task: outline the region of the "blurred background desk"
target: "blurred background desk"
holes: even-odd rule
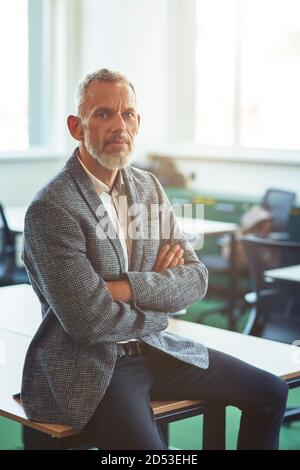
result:
[[[292,282],[300,283],[300,265],[295,265],[293,266],[289,266],[276,269],[268,270],[264,272],[265,276],[274,280],[278,280]]]
[[[229,293],[227,302],[223,306],[218,308],[218,310],[222,309],[228,313],[229,323],[229,328],[233,330],[236,328],[234,315],[236,294],[236,284],[237,286],[235,263],[235,241],[234,234],[237,228],[237,224],[227,222],[202,219],[194,219],[186,217],[176,217],[179,226],[186,236],[195,250],[201,250],[204,244],[204,238],[212,238],[227,234],[232,235],[232,245],[229,274]],[[9,228],[14,234],[21,235],[24,230],[24,220],[27,207],[8,207],[5,212]],[[18,237],[18,242],[15,247],[16,251],[16,264],[20,264],[21,237]],[[201,258],[201,253],[199,257]]]
[[[192,246],[198,253],[200,260],[202,256],[200,251],[204,246],[205,238],[212,238],[224,235],[229,235],[231,239],[231,245],[228,277],[229,277],[227,298],[222,306],[218,306],[217,310],[218,312],[223,311],[228,315],[228,326],[230,330],[236,330],[236,324],[235,313],[237,294],[237,280],[236,257],[236,239],[235,235],[238,225],[234,223],[202,219],[195,219],[187,217],[176,217],[178,223],[180,228],[185,234]],[[204,310],[201,314],[201,321],[207,313],[212,313],[211,309],[206,312]]]
[[[22,234],[24,230],[24,225],[25,215],[27,208],[26,206],[21,206],[17,207],[8,207],[5,209],[5,213],[7,220],[8,225],[10,230],[16,233]]]

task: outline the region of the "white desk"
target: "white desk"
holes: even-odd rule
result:
[[[296,375],[300,377],[300,349],[296,346],[255,337],[221,329],[197,324],[176,319],[170,318],[168,331],[203,343],[210,347],[232,355],[251,364],[271,372],[279,376],[286,378]],[[0,288],[0,304],[1,308],[0,323],[0,330],[4,334],[16,334],[24,337],[24,345],[32,337],[40,324],[41,318],[39,303],[30,285],[20,285]]]
[[[0,378],[1,382],[0,393],[0,408],[2,408],[2,404],[9,402],[10,406],[19,410],[19,405],[12,400],[7,400],[7,397],[12,397],[12,395],[20,392],[22,373],[25,356],[32,337],[22,335],[12,332],[0,329]]]
[[[209,237],[220,236],[224,234],[232,234],[232,244],[230,264],[230,282],[229,291],[231,296],[228,303],[229,323],[230,329],[235,330],[234,310],[235,306],[235,296],[237,280],[236,278],[235,259],[235,238],[233,235],[237,229],[237,225],[233,223],[215,221],[200,219],[195,219],[187,217],[176,217],[180,230],[184,233],[194,250],[202,250],[204,243],[204,237]],[[11,230],[18,234],[22,234],[24,230],[24,222],[26,210],[26,207],[10,207],[5,210],[8,223]],[[16,264],[19,266],[23,266],[21,259],[21,237],[18,237],[16,253],[17,251]],[[180,233],[178,239],[181,235]]]
[[[187,217],[176,217],[180,230],[180,231],[184,233],[194,250],[201,250],[204,245],[204,238],[208,237],[220,236],[226,234],[231,234],[232,238],[231,243],[231,253],[230,264],[229,283],[230,281],[229,289],[230,295],[228,303],[226,306],[229,316],[229,326],[232,331],[236,328],[234,314],[236,295],[236,288],[237,282],[235,264],[235,239],[234,234],[237,229],[237,224],[231,223],[199,219],[195,219]],[[22,234],[24,230],[24,222],[26,210],[26,207],[10,207],[12,208],[7,208],[5,212],[10,229],[19,234]],[[21,259],[21,237],[18,237],[16,264],[19,266],[23,266]],[[178,238],[180,238],[181,234],[179,234]]]
[[[186,217],[176,217],[177,220],[180,226],[185,233],[200,235],[215,236],[222,235],[222,234],[235,232],[237,228],[237,225],[232,223],[213,221],[210,220],[194,219]],[[9,207],[5,209],[5,214],[7,218],[8,224],[11,230],[18,233],[23,233],[24,229],[24,224],[25,214],[28,207]]]
[[[268,371],[287,380],[287,379],[300,376],[300,348],[296,346],[256,337],[208,326],[196,324],[176,319],[170,319],[168,331],[203,343],[208,347],[224,352],[255,366]]]
[[[228,298],[222,309],[228,312],[229,323],[229,327],[232,331],[236,329],[235,313],[236,301],[236,293],[238,281],[237,277],[236,260],[236,238],[234,235],[238,227],[237,224],[232,223],[215,221],[200,219],[194,219],[186,217],[176,217],[180,230],[185,233],[187,239],[190,243],[194,250],[201,250],[204,245],[205,237],[209,238],[210,237],[220,236],[225,234],[229,234],[231,238],[231,247],[229,265],[229,275]]]
[[[180,227],[184,233],[193,234],[204,235],[213,237],[214,236],[221,236],[221,235],[235,232],[237,229],[237,224],[233,223],[215,221],[203,219],[195,219],[187,217],[178,217],[177,215],[176,219]]]
[[[0,329],[26,336],[32,337],[37,329],[41,321],[41,310],[40,303],[31,286],[27,284],[22,285],[10,286],[0,288]]]
[[[205,237],[211,237],[220,236],[226,234],[231,234],[235,233],[237,229],[237,225],[233,223],[222,222],[202,219],[195,219],[187,217],[176,217],[177,222],[180,229],[185,235],[187,239],[195,250],[199,250],[203,248],[204,242]]]
[[[29,425],[25,413],[20,403],[12,399],[12,395],[20,391],[23,365],[25,356],[32,336],[35,332],[40,322],[40,310],[38,302],[34,293],[29,285],[0,288],[0,303],[1,309],[0,322],[0,415],[7,417],[22,424]],[[182,336],[204,343],[209,347],[225,352],[256,366],[282,377],[288,382],[299,381],[300,375],[300,358],[299,349],[295,346],[243,335],[237,333],[170,318],[169,331]],[[222,417],[216,430],[216,421],[213,419],[213,426],[204,421],[204,434],[207,438],[206,448],[214,448],[219,433],[221,449],[224,445],[225,422]],[[76,432],[70,426],[56,425],[49,425],[42,423],[34,423],[33,428],[58,437],[72,436]],[[152,402],[155,415],[163,412],[170,404],[174,407],[174,402]],[[176,404],[179,408],[187,405],[184,400]],[[209,442],[212,438],[213,446]]]
[[[5,213],[10,230],[17,233],[23,233],[24,229],[24,225],[25,215],[27,208],[27,207],[19,206],[21,207],[9,207],[5,208]]]
[[[265,276],[275,280],[289,281],[296,282],[300,283],[300,265],[296,265],[292,266],[289,266],[265,271],[264,274]]]
[[[204,238],[209,237],[220,236],[226,234],[232,234],[237,230],[237,225],[233,223],[215,221],[200,219],[194,219],[186,217],[176,217],[181,231],[183,232],[193,248],[193,249],[198,250],[202,249],[204,244]],[[24,221],[27,208],[25,207],[12,207],[6,208],[5,212],[9,228],[17,234],[21,235],[24,230]],[[23,266],[21,259],[21,250],[22,242],[21,237],[18,237],[17,244],[17,253],[16,262],[19,266]],[[231,286],[232,292],[235,289]]]

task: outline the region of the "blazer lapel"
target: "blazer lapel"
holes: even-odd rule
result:
[[[102,230],[108,237],[118,257],[122,273],[125,271],[125,260],[121,243],[118,237],[114,236],[115,230],[106,210],[90,179],[79,162],[77,156],[78,149],[76,149],[66,163],[66,167],[69,172],[75,181],[86,202],[92,211]]]
[[[130,223],[134,225],[137,235],[132,241],[132,250],[131,259],[129,267],[129,271],[140,271],[142,262],[143,250],[144,243],[143,242],[143,219],[141,211],[141,208],[136,211],[134,215],[130,215]],[[136,189],[134,180],[129,166],[125,166],[121,171],[123,178],[125,186],[128,203],[128,209],[133,205],[140,204],[140,199]]]

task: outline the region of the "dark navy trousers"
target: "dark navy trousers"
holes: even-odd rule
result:
[[[148,346],[141,356],[125,356],[117,360],[111,381],[105,395],[86,428],[91,435],[95,445],[104,450],[135,450],[168,449],[149,403],[150,400],[204,400],[221,405],[231,405],[239,408],[242,412],[237,447],[239,449],[277,449],[279,444],[279,435],[288,395],[288,386],[282,379],[272,374],[252,366],[231,356],[209,348],[209,357],[210,363],[208,369],[202,369],[186,363]]]

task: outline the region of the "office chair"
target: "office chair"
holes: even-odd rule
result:
[[[278,189],[270,188],[266,192],[263,197],[260,204],[272,214],[272,225],[271,232],[268,237],[275,240],[284,240],[288,239],[287,229],[291,211],[296,197],[296,193]],[[224,277],[229,278],[233,269],[237,270],[236,279],[242,281],[237,284],[235,292],[236,294],[236,304],[241,314],[245,311],[244,297],[247,291],[247,282],[249,278],[249,270],[247,266],[230,266],[231,260],[219,254],[217,255],[205,255],[201,257],[201,261],[205,264],[210,274],[216,275],[217,278]],[[228,285],[217,281],[209,284],[209,292],[217,294],[225,300],[228,300]],[[223,245],[220,239],[218,244]]]
[[[287,229],[291,211],[296,197],[296,193],[283,190],[279,189],[268,189],[262,199],[261,205],[269,211],[272,215],[272,233],[282,234],[282,238],[285,239],[286,238],[284,234],[287,232]]]
[[[29,280],[25,268],[21,267],[17,267],[15,263],[15,235],[9,228],[2,205],[0,203],[0,287],[5,286],[18,284],[29,283]]]
[[[247,324],[243,333],[261,337],[267,339],[291,344],[295,341],[300,339],[300,286],[298,282],[274,280],[265,276],[265,271],[278,268],[300,264],[300,242],[295,242],[270,240],[249,235],[242,238],[242,241],[246,255],[248,259],[252,280],[255,290],[255,302]],[[285,423],[300,419],[300,407],[287,409],[284,420]]]

